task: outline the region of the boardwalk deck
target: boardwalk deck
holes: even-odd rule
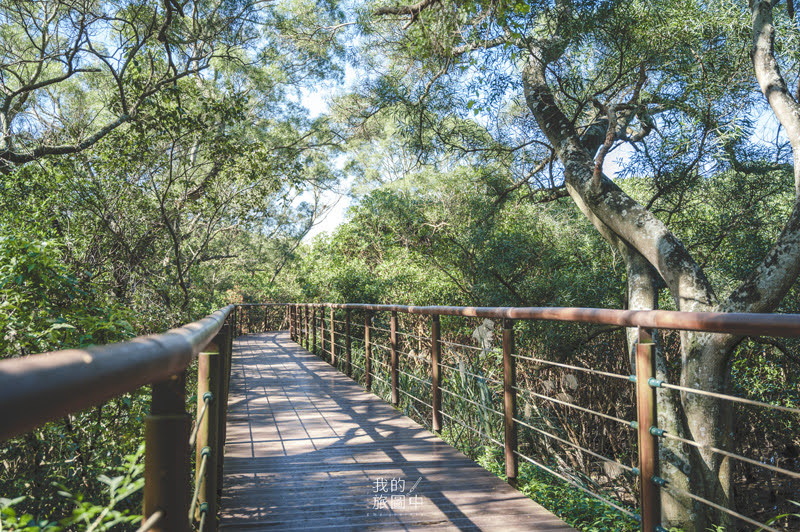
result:
[[[289,339],[286,332],[245,335],[235,341],[229,407],[220,529],[227,530],[490,530],[571,531],[563,522],[410,419]]]

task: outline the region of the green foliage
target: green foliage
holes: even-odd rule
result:
[[[335,25],[342,15],[335,3],[284,2],[268,6],[235,0],[216,2],[69,2],[48,0],[0,4],[0,72],[4,87],[0,163],[0,358],[114,342],[190,322],[229,302],[285,297],[287,292],[274,281],[325,206],[319,190],[335,186],[340,173],[327,161],[337,148],[325,119],[311,120],[302,106],[288,102],[287,94],[295,94],[333,72],[340,49],[336,32],[316,34],[319,25]],[[46,425],[0,446],[0,493],[9,498],[4,516],[15,526],[58,530],[131,528],[141,503],[136,472],[124,472],[126,454],[134,454],[141,440],[149,399],[147,388]]]
[[[88,281],[79,279],[63,265],[63,253],[57,240],[31,240],[14,235],[0,237],[0,350],[5,356],[30,354],[66,347],[75,347],[113,342],[134,336],[131,311],[99,294]]]
[[[556,478],[549,473],[529,463],[522,461],[519,466],[518,489],[550,511],[562,518],[566,523],[583,532],[609,532],[626,531],[633,532],[640,529],[638,523],[628,516],[561,480]],[[485,447],[476,460],[480,465],[500,478],[505,478],[505,467],[502,452],[495,447]]]
[[[306,297],[333,296],[338,300],[418,304],[491,305],[618,306],[619,302],[614,296],[620,285],[620,268],[587,226],[568,205],[557,202],[542,206],[533,205],[518,196],[502,194],[495,188],[503,178],[501,173],[474,171],[461,165],[449,173],[421,172],[387,184],[365,195],[351,211],[349,221],[338,229],[329,240],[318,240],[305,258],[303,281],[307,286]]]
[[[142,489],[144,484],[143,471],[144,445],[140,445],[135,453],[124,457],[122,465],[112,469],[118,476],[110,477],[105,474],[98,475],[97,480],[100,485],[108,502],[104,504],[97,504],[86,501],[83,494],[71,492],[65,485],[55,482],[52,487],[57,490],[57,495],[64,498],[72,509],[69,515],[55,521],[38,518],[29,513],[19,515],[15,507],[22,504],[27,497],[18,497],[14,499],[0,499],[0,529],[17,530],[27,532],[56,532],[82,530],[87,532],[98,531],[117,530],[121,528],[130,528],[141,520],[141,515],[137,515],[138,509],[137,500],[132,504],[131,497]]]

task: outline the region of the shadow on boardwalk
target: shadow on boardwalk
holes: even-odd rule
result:
[[[430,432],[290,340],[286,331],[242,336],[235,341],[229,405],[221,528],[231,530],[410,530],[414,529],[566,531],[571,529],[547,511],[482,468]]]

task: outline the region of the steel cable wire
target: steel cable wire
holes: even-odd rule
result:
[[[584,492],[594,498],[608,505],[625,514],[638,522],[641,520],[640,516],[593,492],[582,486],[573,480],[557,472],[529,457],[516,451],[513,452],[518,456],[531,463]]]
[[[537,432],[560,442],[566,444],[605,461],[617,465],[628,472],[638,476],[638,469],[628,466],[608,457],[599,454],[570,441],[561,438],[524,422],[516,418],[513,418],[514,421]]]
[[[476,434],[483,439],[486,439],[494,443],[503,449],[505,448],[504,444],[493,438],[487,434],[482,433],[476,429],[451,416],[444,412],[441,412],[442,415],[453,421],[457,424],[471,431]]]
[[[135,532],[146,532],[152,529],[152,527],[156,525],[164,515],[162,511],[158,510],[152,514],[141,525]]]
[[[563,401],[521,388],[513,387],[516,390],[530,395],[535,397],[559,404],[589,413],[621,423],[628,426],[630,428],[635,428],[635,422],[629,421],[613,416],[589,409],[570,403]]]
[[[196,474],[197,478],[195,485],[188,516],[190,520],[192,520],[195,512],[200,486],[205,475],[207,466],[207,461],[211,451],[210,447],[204,447],[201,451],[202,458]]]
[[[431,404],[426,403],[422,400],[414,395],[407,392],[400,388],[398,388],[398,391],[409,397],[426,406],[431,409],[433,408]]]
[[[630,381],[630,376],[597,370],[561,363],[515,354],[512,354],[512,357],[525,360],[571,369],[578,371],[616,378]]]
[[[734,453],[703,444],[674,435],[666,431],[658,431],[657,435],[663,437],[675,440],[700,449],[706,449],[718,454],[720,454],[760,467],[764,468],[796,478],[800,479],[800,473],[789,470],[768,464]]]
[[[788,407],[766,403],[734,396],[687,387],[671,384],[655,379],[650,379],[650,386],[658,388],[672,389],[689,393],[693,393],[731,401],[749,405],[778,410],[800,415],[800,408]]]
[[[204,403],[203,407],[196,420],[194,428],[190,436],[189,441],[189,447],[194,448],[196,441],[197,435],[201,424],[208,408],[209,404],[213,398],[213,394],[210,392],[205,392],[203,396]]]
[[[502,417],[504,414],[487,406],[480,404],[465,397],[459,395],[446,389],[447,388],[440,387],[440,390],[448,394],[449,395],[472,404],[478,407],[492,412]]]
[[[504,383],[496,379],[489,377],[478,375],[465,370],[463,370],[457,367],[446,364],[440,364],[445,368],[465,374],[477,379],[481,379],[490,382],[501,385],[501,387]]]
[[[661,490],[673,493],[673,494],[685,496],[723,512],[756,526],[761,527],[762,530],[766,530],[772,532],[780,532],[779,530],[768,525],[760,522],[708,500],[681,489],[672,488],[668,486],[661,486]]]

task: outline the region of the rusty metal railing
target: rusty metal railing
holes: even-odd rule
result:
[[[201,530],[216,530],[216,506],[218,481],[222,472],[221,454],[225,439],[225,420],[229,379],[232,335],[227,320],[234,323],[234,306],[230,305],[198,321],[162,334],[139,337],[130,341],[103,346],[66,350],[0,361],[0,439],[4,440],[27,432],[47,422],[96,405],[146,385],[153,385],[150,413],[145,422],[145,473],[143,517],[139,531],[186,532],[192,529],[192,518],[199,520]],[[190,418],[186,406],[186,369],[198,357],[198,418],[191,438],[198,448],[195,496],[190,498],[188,490],[190,475]]]
[[[442,362],[442,349],[477,349],[473,346],[446,341],[441,338],[440,316],[502,319],[502,382],[496,378],[492,383],[502,387],[502,408],[492,408],[460,397],[474,406],[502,419],[504,442],[488,437],[489,441],[504,449],[506,475],[510,484],[516,484],[519,459],[523,459],[640,522],[642,531],[662,531],[660,501],[662,491],[689,498],[763,530],[773,531],[777,529],[694,494],[671,486],[659,474],[659,440],[670,439],[797,479],[800,473],[752,459],[727,450],[708,447],[665,431],[657,426],[656,395],[661,389],[712,396],[716,398],[800,415],[800,409],[776,405],[668,383],[656,378],[652,329],[725,333],[744,336],[800,337],[800,315],[776,314],[691,313],[667,311],[634,311],[581,308],[520,308],[460,307],[314,303],[285,305],[283,322],[288,326],[291,337],[311,352],[320,356],[350,376],[360,377],[369,391],[377,380],[388,387],[387,396],[393,405],[399,405],[400,393],[428,409],[433,430],[442,431],[443,417],[470,430],[476,431],[442,410],[442,393],[456,395],[442,386],[443,372],[457,369]],[[522,355],[515,349],[514,322],[534,320],[611,325],[638,329],[638,341],[635,354],[635,376],[616,373]],[[604,418],[637,433],[638,467],[627,465],[525,422],[517,412],[517,393]],[[521,360],[572,370],[629,382],[634,386],[637,420],[627,420],[517,386],[516,365]],[[519,452],[517,441],[520,426],[620,468],[624,473],[639,479],[639,513],[595,493],[538,460]],[[397,313],[430,317],[429,333],[420,335],[397,330]],[[429,388],[428,402],[403,390],[397,382],[401,375],[421,382]],[[429,378],[423,379],[402,370],[399,364],[400,356],[430,365]],[[427,342],[431,346],[425,356],[400,350],[398,336]],[[358,335],[353,334],[351,324],[353,311],[363,313],[364,321]],[[353,361],[352,342],[355,338],[363,348],[363,366]],[[389,328],[375,326],[372,317],[378,313],[389,313]],[[375,348],[388,354],[388,362],[374,357]],[[387,337],[387,346],[376,342],[377,333]],[[335,310],[344,311],[344,320],[336,319]]]

